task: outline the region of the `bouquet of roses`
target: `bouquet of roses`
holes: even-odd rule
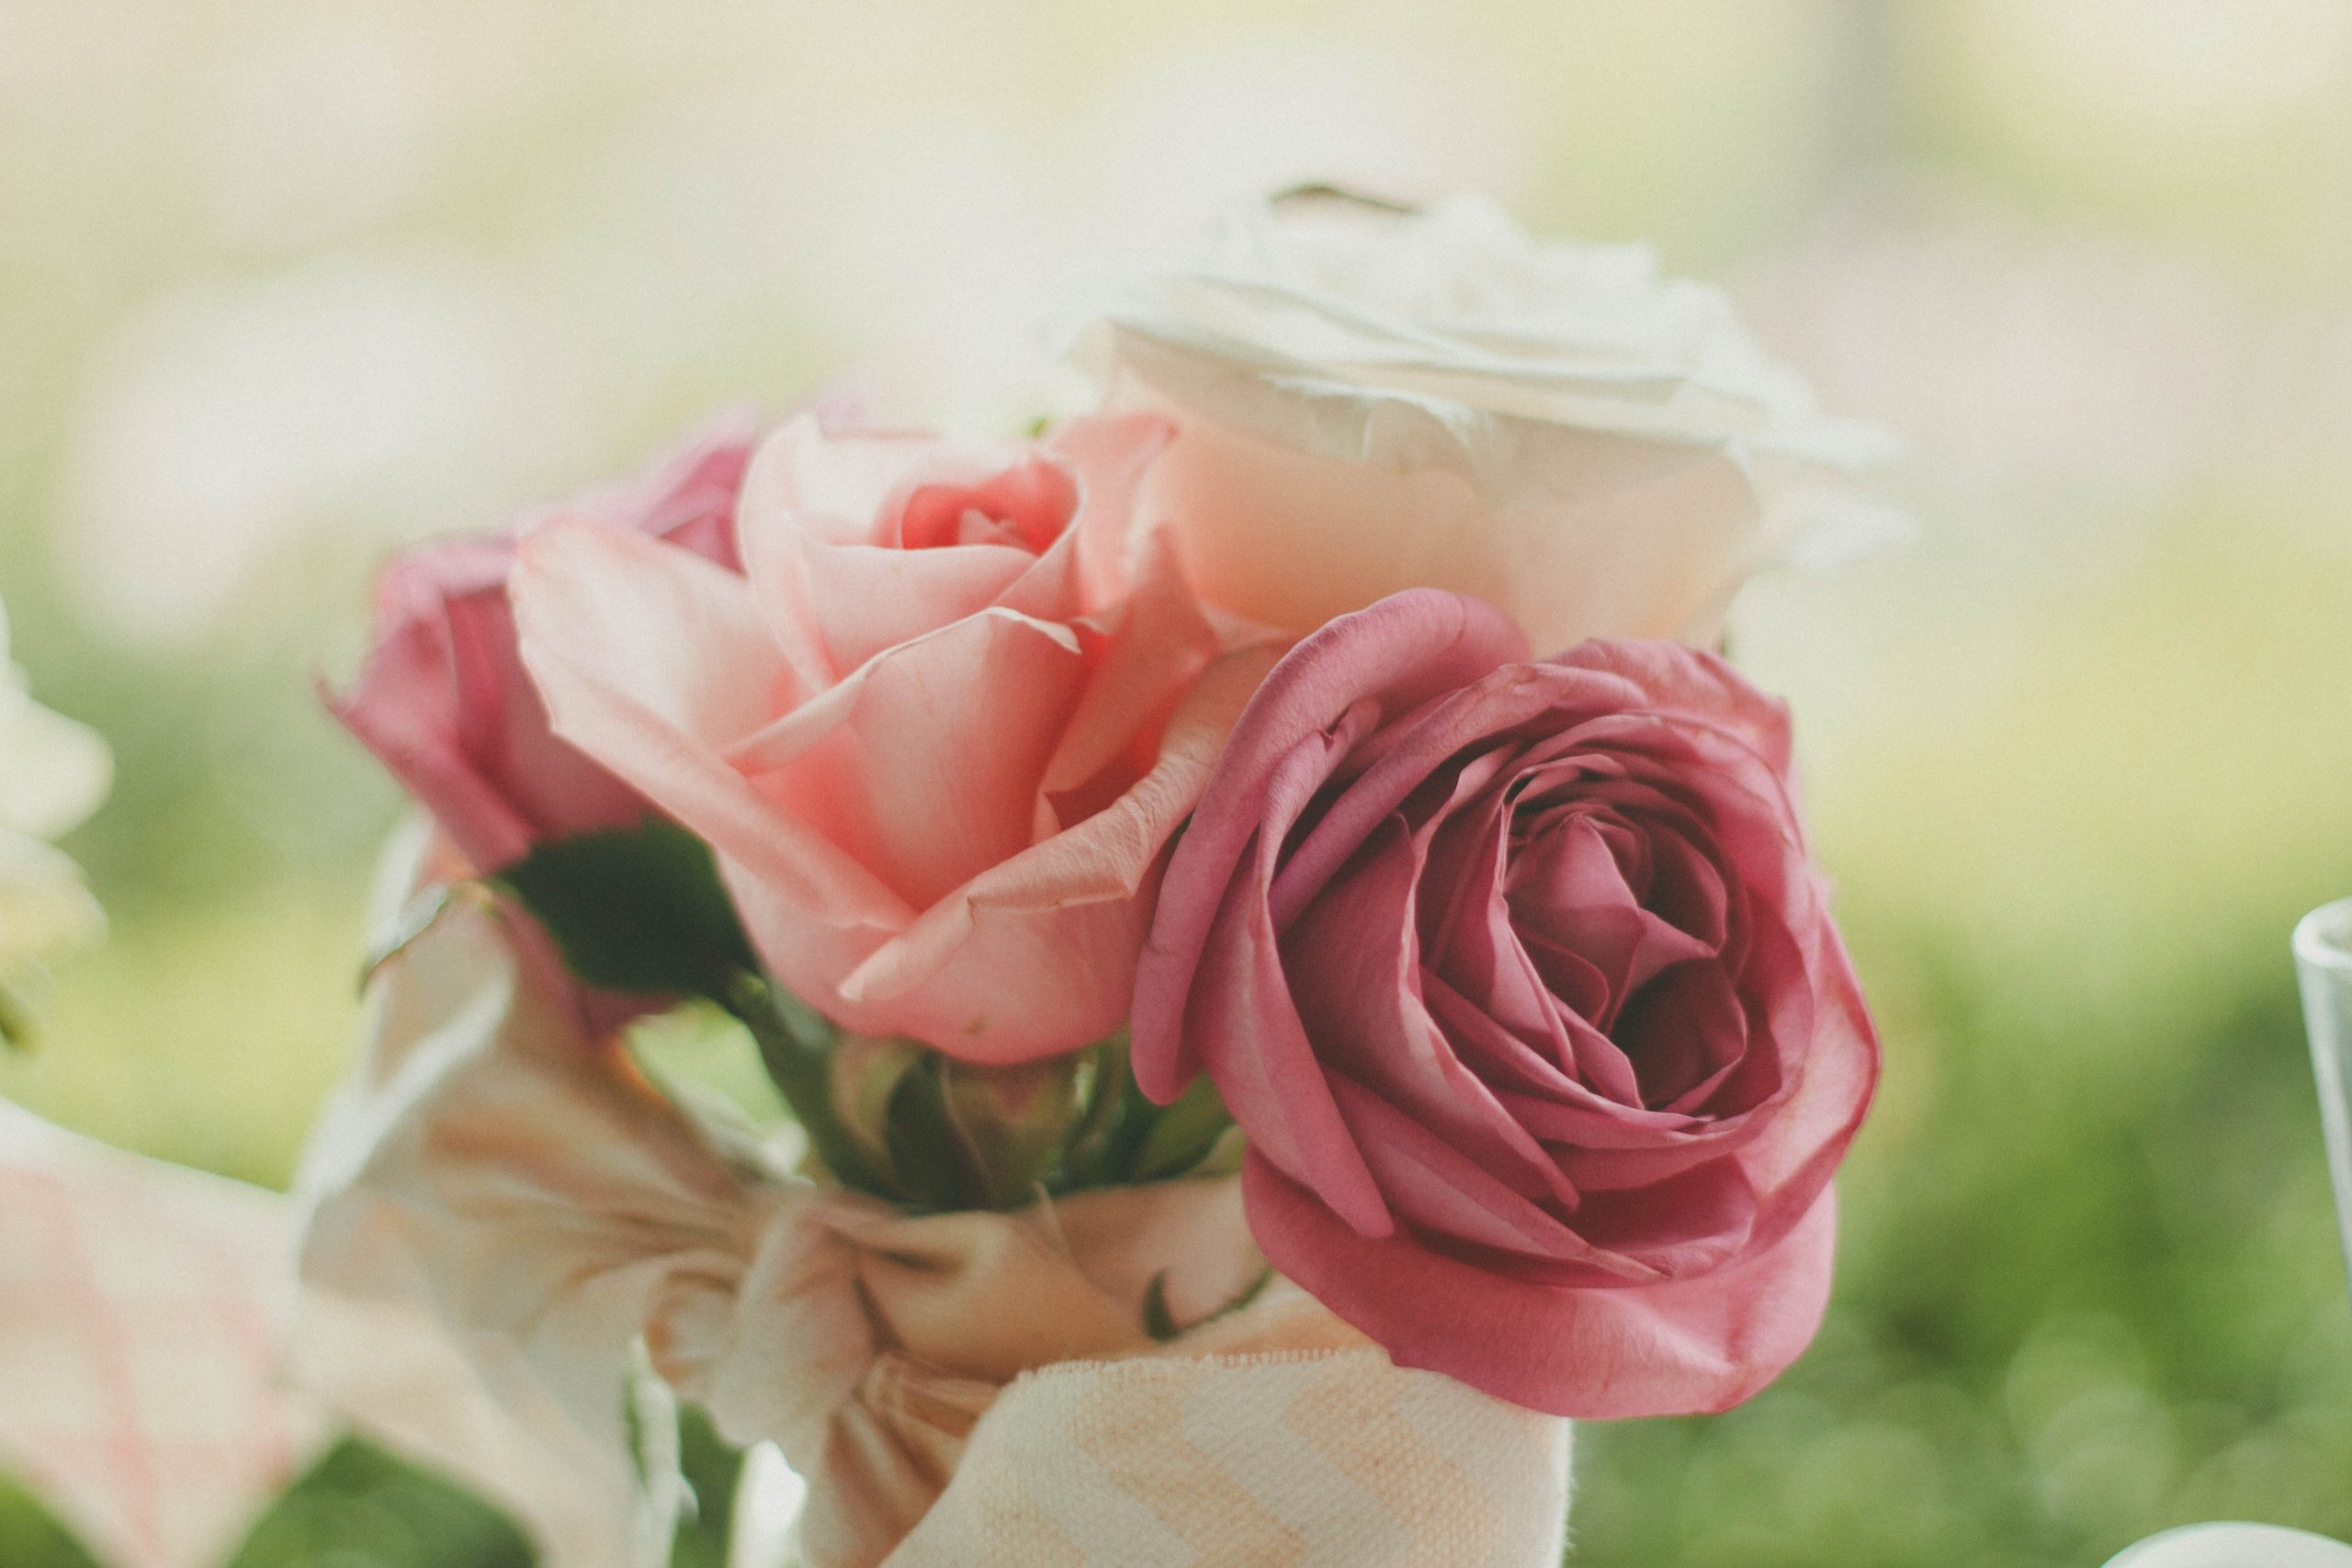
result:
[[[683,1400],[732,1446],[774,1443],[809,1488],[793,1549],[817,1568],[991,1562],[1553,1562],[1565,1529],[1568,1419],[1719,1410],[1757,1393],[1810,1340],[1828,1294],[1833,1175],[1872,1094],[1877,1047],[1793,805],[1787,715],[1707,649],[1746,577],[1857,507],[1837,482],[1877,453],[1758,354],[1715,291],[1657,279],[1645,252],[1537,245],[1476,203],[1407,212],[1313,191],[1240,215],[1198,257],[1117,288],[1069,336],[1100,406],[1015,442],[881,429],[831,405],[707,439],[646,479],[395,563],[380,584],[380,640],[336,712],[427,807],[434,827],[388,884],[369,1055],[312,1152],[303,1369],[374,1429],[450,1456],[529,1513],[554,1563],[657,1560],[673,1478],[656,1415]],[[763,1135],[628,1048],[683,1000],[752,1041],[792,1125]]]

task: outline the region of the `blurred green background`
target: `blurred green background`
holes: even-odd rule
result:
[[[1585,1429],[1576,1558],[1592,1568],[2095,1565],[2128,1540],[2177,1521],[2248,1517],[2352,1537],[2352,1333],[2285,949],[2293,918],[2352,886],[2352,6],[2338,0],[1178,0],[1148,8],[1046,0],[570,4],[492,0],[0,0],[0,588],[38,694],[113,739],[120,785],[70,844],[113,916],[113,938],[60,975],[40,1055],[0,1063],[0,1093],[106,1140],[277,1185],[349,1048],[362,887],[394,793],[316,711],[309,683],[356,661],[368,571],[396,541],[483,524],[630,461],[722,404],[778,407],[846,371],[890,414],[1011,428],[1050,394],[1025,332],[1072,255],[1155,243],[1228,197],[1319,176],[1408,197],[1483,188],[1547,232],[1655,240],[1671,267],[1726,279],[1761,334],[1838,408],[1898,432],[1918,537],[1870,561],[1758,582],[1737,618],[1742,661],[1797,704],[1816,832],[1887,1038],[1886,1092],[1843,1182],[1847,1234],[1837,1305],[1817,1347],[1781,1384],[1729,1417]],[[436,1484],[347,1453],[254,1540],[244,1566],[506,1563],[514,1543]]]

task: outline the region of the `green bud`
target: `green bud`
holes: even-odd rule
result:
[[[942,1057],[939,1066],[940,1090],[946,1115],[979,1189],[974,1199],[980,1207],[1011,1208],[1031,1200],[1054,1174],[1085,1108],[1091,1066],[1080,1053],[1014,1066],[985,1067]]]
[[[891,1119],[893,1103],[910,1074],[926,1055],[925,1049],[904,1038],[870,1036],[843,1032],[834,1044],[831,1065],[831,1100],[835,1122],[882,1179],[895,1189],[900,1182],[891,1154]]]

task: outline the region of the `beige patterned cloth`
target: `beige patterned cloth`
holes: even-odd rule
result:
[[[888,1568],[1551,1568],[1560,1561],[1568,1506],[1569,1424],[1503,1404],[1438,1374],[1396,1370],[1377,1348],[1064,1364],[1023,1376],[1001,1395],[978,1427],[946,1493],[888,1561]]]
[[[1228,1312],[1264,1274],[1231,1181],[1177,1182],[1080,1194],[1018,1213],[915,1216],[785,1177],[754,1147],[685,1116],[616,1055],[583,1041],[540,955],[493,907],[458,899],[444,906],[378,971],[367,1060],[313,1145],[297,1371],[363,1428],[452,1467],[529,1520],[550,1568],[638,1568],[662,1561],[662,1522],[639,1509],[623,1412],[638,1353],[739,1444],[773,1440],[810,1486],[795,1548],[807,1568],[943,1568],[952,1564],[1477,1564],[1545,1568],[1558,1560],[1566,1506],[1568,1424],[1520,1411],[1431,1374],[1406,1371],[1283,1280]],[[1183,1334],[1162,1345],[1147,1331],[1143,1303],[1156,1278]]]
[[[106,1562],[120,1568],[215,1568],[237,1544],[261,1510],[316,1453],[327,1431],[318,1414],[276,1386],[276,1359],[292,1292],[292,1217],[280,1195],[99,1145],[0,1100],[0,1469],[16,1476]]]

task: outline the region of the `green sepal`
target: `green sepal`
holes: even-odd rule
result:
[[[925,1048],[903,1037],[880,1037],[843,1033],[835,1048],[831,1065],[831,1100],[833,1114],[876,1173],[896,1192],[900,1179],[891,1154],[892,1108],[902,1085],[928,1054]]]
[[[886,1135],[890,1165],[897,1176],[900,1200],[917,1212],[941,1212],[984,1207],[981,1179],[967,1162],[947,1111],[941,1076],[947,1060],[936,1052],[922,1049],[910,1069],[900,1077],[891,1097]]]
[[[1191,1331],[1243,1309],[1258,1299],[1273,1279],[1274,1271],[1271,1267],[1264,1268],[1239,1292],[1192,1325],[1178,1324],[1167,1299],[1167,1269],[1156,1272],[1148,1282],[1141,1304],[1141,1323],[1146,1332],[1156,1343],[1167,1343]]]
[[[1227,1132],[1235,1125],[1213,1082],[1203,1074],[1171,1104],[1159,1110],[1148,1125],[1129,1175],[1136,1183],[1168,1179],[1192,1172],[1207,1161]]]
[[[989,1208],[1008,1209],[1026,1203],[1046,1189],[1061,1165],[1073,1125],[1080,1121],[1086,1074],[1082,1054],[1014,1066],[990,1067],[948,1059],[938,1066],[942,1105],[967,1163],[978,1180],[978,1200]]]
[[[1168,1270],[1163,1269],[1153,1275],[1148,1283],[1141,1305],[1142,1323],[1147,1333],[1156,1343],[1167,1343],[1176,1338],[1183,1331],[1175,1321],[1166,1295]]]
[[[705,997],[729,1006],[741,975],[757,972],[758,964],[707,843],[667,819],[650,818],[639,826],[548,840],[492,878],[536,918],[556,943],[572,972],[591,986],[623,993]]]

